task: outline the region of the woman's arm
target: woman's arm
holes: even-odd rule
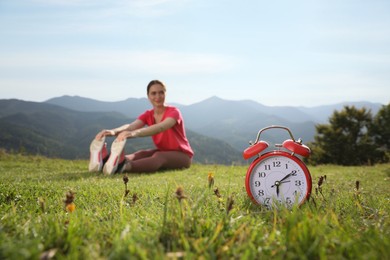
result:
[[[166,119],[159,123],[143,128],[138,128],[134,130],[130,130],[124,131],[119,134],[117,138],[119,142],[120,141],[129,138],[137,137],[141,137],[152,136],[162,132],[172,127],[176,124],[176,120],[173,118],[166,118]]]
[[[133,123],[123,125],[119,127],[110,130],[106,129],[105,129],[101,131],[96,135],[96,139],[100,140],[102,138],[105,136],[114,136],[126,131],[133,131],[137,129],[142,128],[144,125],[143,121],[137,119],[132,122]]]
[[[132,131],[143,127],[144,126],[144,122],[138,119],[136,119],[136,120],[129,124],[126,124],[117,128],[110,130],[113,134],[114,135],[116,135],[122,132],[127,131]]]

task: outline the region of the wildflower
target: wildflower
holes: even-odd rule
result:
[[[233,208],[234,200],[232,196],[229,196],[227,200],[227,204],[226,211],[228,215],[229,213]]]
[[[41,254],[39,259],[50,259],[54,258],[54,257],[56,254],[58,250],[57,248],[52,248],[54,249],[51,249],[47,251],[46,251]]]
[[[219,189],[217,188],[215,189],[214,190],[214,194],[219,198],[221,198],[221,194],[219,193]]]
[[[321,187],[323,183],[324,179],[325,178],[327,177],[321,176],[320,177],[318,183],[318,187]]]
[[[208,183],[210,189],[214,184],[214,175],[210,172],[208,175]]]
[[[179,201],[180,202],[182,201],[180,200],[187,198],[184,194],[184,191],[182,187],[178,187],[175,193],[176,196]]]
[[[360,182],[358,179],[355,184],[356,190],[357,192],[359,190],[360,186]]]
[[[183,258],[187,255],[186,254],[185,252],[178,251],[180,252],[170,252],[166,253],[167,258],[172,259],[178,259]]]
[[[39,205],[42,212],[45,212],[45,200],[43,198],[39,197],[37,202],[38,202]]]
[[[129,180],[127,175],[126,173],[123,177],[123,181],[126,186]]]
[[[123,177],[123,181],[125,185],[125,192],[124,197],[126,197],[130,191],[128,189],[127,184],[129,180],[128,176],[127,175],[126,173]]]
[[[360,202],[360,190],[359,192],[360,186],[360,182],[358,179],[355,183],[355,196]]]
[[[317,188],[315,190],[317,195],[318,193],[319,192],[322,196],[324,198],[325,200],[325,198],[322,192],[322,186],[324,182],[325,179],[326,181],[326,175],[322,176],[321,175],[318,181]]]
[[[72,204],[68,204],[66,207],[66,210],[69,212],[73,212],[75,209],[75,204],[74,203],[70,203]]]
[[[132,203],[135,204],[138,199],[138,197],[136,193],[134,193],[132,197]]]
[[[69,212],[73,212],[75,209],[74,198],[75,200],[75,193],[71,191],[70,190],[67,194],[66,192],[66,199],[64,200],[65,206],[65,210]]]

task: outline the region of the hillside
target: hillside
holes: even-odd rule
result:
[[[249,141],[255,139],[258,131],[262,128],[272,125],[281,125],[286,126],[291,129],[296,139],[301,138],[306,143],[314,140],[315,130],[315,125],[319,123],[325,123],[334,111],[342,109],[346,105],[369,108],[374,115],[380,108],[382,104],[366,102],[347,102],[338,104],[308,108],[309,107],[273,106],[266,106],[251,100],[232,101],[219,98],[214,96],[203,101],[189,105],[179,105],[185,119],[186,127],[194,132],[226,142],[236,149],[241,151],[247,147]],[[121,113],[127,117],[133,118],[139,115],[140,111],[150,107],[149,101],[145,98],[138,99],[130,98],[123,101],[113,102],[105,102],[79,97],[62,96],[48,100],[46,103],[55,104],[79,111],[105,111],[103,112],[113,111]],[[275,132],[269,136],[265,136],[267,141],[276,142],[281,142],[285,140],[286,136],[284,132]]]
[[[130,119],[117,112],[85,112],[77,111],[46,103],[29,102],[18,100],[0,100],[0,129],[1,133],[0,142],[0,147],[9,151],[22,151],[31,154],[39,154],[51,157],[57,157],[69,159],[73,159],[80,158],[87,159],[89,155],[89,144],[99,130],[128,123]],[[201,163],[211,163],[226,164],[239,163],[243,162],[241,158],[241,152],[235,149],[225,142],[200,135],[188,129],[187,134],[189,140],[195,153],[194,161]],[[140,138],[131,140],[126,147],[126,151],[129,153],[142,148],[149,148],[153,147],[150,138]]]
[[[123,101],[111,102],[100,101],[92,99],[76,96],[64,96],[60,97],[56,97],[48,100],[44,103],[52,104],[64,107],[69,109],[86,112],[108,112],[113,111],[118,112],[129,118],[136,118],[140,114],[146,110],[150,108],[150,104],[147,98],[129,98]]]
[[[24,151],[29,153],[70,159],[79,158],[88,158],[88,149],[90,141],[100,129],[121,125],[133,120],[142,111],[151,107],[146,98],[137,99],[131,98],[117,102],[105,102],[79,97],[65,96],[51,99],[46,102],[30,102],[19,100],[0,100],[0,148],[15,151]],[[235,101],[224,100],[217,97],[212,97],[201,102],[186,106],[179,105],[185,119],[188,138],[195,152],[194,161],[202,163],[215,163],[222,164],[243,163],[241,152],[248,147],[248,141],[255,141],[259,129],[272,125],[281,125],[289,127],[292,131],[295,138],[302,138],[305,143],[313,140],[315,133],[315,125],[329,117],[335,109],[341,109],[346,105],[354,105],[358,107],[367,107],[375,114],[382,105],[367,102],[355,103],[346,103],[312,108],[296,107],[267,107],[251,100]],[[271,143],[280,143],[289,137],[285,131],[276,130],[263,133],[260,138]],[[138,149],[151,147],[153,142],[148,138],[133,139],[125,148],[129,153]]]

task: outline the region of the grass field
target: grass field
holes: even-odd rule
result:
[[[124,183],[123,175],[105,176],[87,173],[87,161],[71,161],[5,154],[0,155],[0,259],[157,259],[167,258],[246,259],[390,259],[390,164],[369,167],[309,166],[313,179],[312,199],[300,208],[274,210],[270,211],[253,205],[246,194],[244,182],[247,166],[193,165],[190,169],[179,171],[168,171],[163,173],[128,175],[128,184]],[[208,180],[209,172],[214,176],[214,185],[210,187]],[[326,174],[326,179],[318,189],[318,179]],[[67,208],[64,202],[68,195]]]

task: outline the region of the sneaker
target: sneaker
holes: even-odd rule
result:
[[[114,141],[111,147],[111,153],[109,158],[105,164],[103,168],[103,173],[106,174],[110,175],[116,173],[118,168],[118,165],[122,165],[123,164],[125,160],[124,147],[126,143],[126,139],[122,141]]]
[[[101,140],[97,140],[95,139],[91,142],[90,149],[90,154],[89,171],[92,172],[98,172],[102,171],[105,160],[107,160],[108,154],[105,141],[105,140],[104,136]]]

